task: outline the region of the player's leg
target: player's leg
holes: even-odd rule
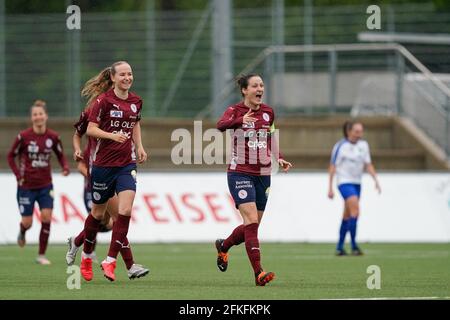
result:
[[[359,199],[358,195],[354,195],[346,199],[346,202],[349,209],[350,215],[349,222],[349,226],[348,226],[350,234],[351,240],[352,255],[361,255],[363,254],[356,242],[357,224],[358,219],[359,215]]]
[[[346,235],[349,230],[349,224],[350,212],[348,207],[347,202],[344,201],[343,217],[342,218],[341,225],[339,231],[339,239],[336,248],[336,255],[339,256],[343,256],[347,255],[347,254],[344,248],[345,240]]]
[[[17,242],[20,247],[24,247],[26,243],[26,231],[30,229],[32,225],[33,219],[33,213],[35,198],[34,194],[31,190],[27,190],[18,188],[17,193],[17,199],[20,215],[21,213],[21,221],[19,225],[19,231],[17,239]]]
[[[254,242],[250,244],[251,253],[254,255],[258,252],[259,256],[260,272],[255,275],[255,282],[257,286],[264,286],[275,278],[275,274],[272,272],[266,272],[262,270],[261,263],[261,252],[259,244],[258,234],[257,234],[259,226],[262,220],[268,199],[270,190],[271,178],[270,176],[259,176],[253,178],[254,182],[255,190],[255,195],[256,214],[257,222],[252,224],[256,226],[253,235],[250,231],[250,237],[254,236],[257,241],[253,240]],[[246,240],[246,248],[247,246],[247,239],[249,231],[249,226],[246,226],[246,234],[245,232]],[[256,244],[259,248],[259,250],[255,250]]]
[[[50,235],[50,230],[52,217],[53,205],[53,186],[51,186],[41,189],[38,194],[36,201],[38,202],[41,213],[41,228],[39,238],[39,249],[38,256],[36,262],[43,265],[49,265],[50,262],[45,256],[48,244],[48,240]]]

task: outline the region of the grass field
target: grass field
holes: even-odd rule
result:
[[[334,257],[334,244],[274,244],[262,243],[264,269],[276,272],[276,279],[265,287],[255,287],[251,269],[243,245],[231,249],[228,272],[222,273],[218,271],[215,264],[216,253],[213,244],[138,244],[133,246],[135,261],[151,268],[150,275],[140,279],[128,280],[123,262],[119,260],[116,272],[117,281],[111,283],[104,278],[98,265],[94,264],[94,279],[89,283],[81,279],[81,290],[69,290],[66,285],[67,277],[65,259],[66,245],[50,245],[47,257],[54,263],[50,266],[43,266],[33,263],[38,247],[30,245],[22,249],[16,246],[0,246],[0,299],[217,299],[327,299],[368,298],[410,298],[435,297],[448,299],[450,295],[450,244],[363,244],[364,257]],[[370,265],[378,265],[381,269],[381,290],[369,290],[366,285],[367,278],[371,275],[365,272]],[[106,245],[98,245],[97,252],[100,257],[106,252]]]

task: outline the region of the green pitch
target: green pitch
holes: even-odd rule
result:
[[[216,252],[213,244],[133,244],[135,261],[150,268],[150,274],[144,278],[128,280],[123,262],[119,258],[115,282],[110,282],[104,278],[98,264],[94,264],[94,279],[90,282],[81,281],[81,289],[68,290],[66,282],[69,276],[65,262],[66,245],[50,245],[47,256],[52,262],[52,266],[43,266],[33,263],[38,247],[29,245],[22,249],[16,246],[0,246],[0,299],[205,299],[326,299],[367,298],[450,298],[450,244],[362,244],[365,255],[361,257],[334,257],[334,244],[271,244],[262,242],[263,266],[269,271],[276,272],[276,279],[265,287],[255,287],[252,271],[243,245],[231,249],[228,272],[222,273],[215,266]],[[369,265],[378,265],[381,271],[381,289],[368,290],[366,282],[371,275],[366,272]],[[108,251],[105,245],[98,245],[97,253],[101,258]]]

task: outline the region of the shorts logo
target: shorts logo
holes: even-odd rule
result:
[[[137,108],[135,104],[131,104],[130,106],[131,110],[135,113],[137,112]]]
[[[136,182],[137,173],[136,170],[132,170],[131,172],[131,176],[132,176],[135,182]]]
[[[270,120],[270,116],[266,113],[263,113],[263,119],[268,122]]]
[[[123,116],[123,111],[117,110],[111,110],[110,113],[110,117],[113,118],[122,118]]]
[[[50,197],[53,198],[54,198],[54,192],[52,188],[49,192]]]
[[[24,214],[25,209],[23,205],[20,205],[19,207],[21,215],[23,212]]]
[[[97,201],[99,201],[101,199],[101,195],[97,192],[93,192],[93,198]]]
[[[265,192],[266,198],[268,198],[270,191],[270,187],[268,187]]]
[[[244,199],[246,198],[248,194],[246,190],[240,190],[238,193],[238,195],[240,199]]]
[[[51,148],[53,145],[53,141],[51,139],[47,139],[45,143],[45,144],[47,148]]]

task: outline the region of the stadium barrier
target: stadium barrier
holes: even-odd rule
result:
[[[226,237],[242,221],[229,195],[225,173],[139,173],[138,178],[138,188],[129,235],[130,242],[210,242],[219,237]],[[381,195],[377,194],[370,176],[364,176],[361,203],[361,214],[358,226],[358,238],[364,242],[450,242],[450,176],[446,173],[381,173],[379,178],[383,191]],[[326,173],[291,173],[273,175],[269,201],[260,231],[260,241],[281,242],[334,242],[337,238],[343,203],[337,191],[334,201],[327,198],[327,188],[328,178]],[[54,219],[49,243],[63,243],[68,236],[76,234],[81,230],[86,213],[82,199],[83,178],[76,174],[66,177],[54,174]],[[16,199],[16,182],[12,174],[0,174],[0,183],[3,187],[0,232],[0,244],[15,244],[20,217]],[[27,242],[37,243],[40,228],[37,219],[27,235]],[[110,233],[99,234],[99,242],[109,242]],[[35,208],[36,219],[40,215]]]

